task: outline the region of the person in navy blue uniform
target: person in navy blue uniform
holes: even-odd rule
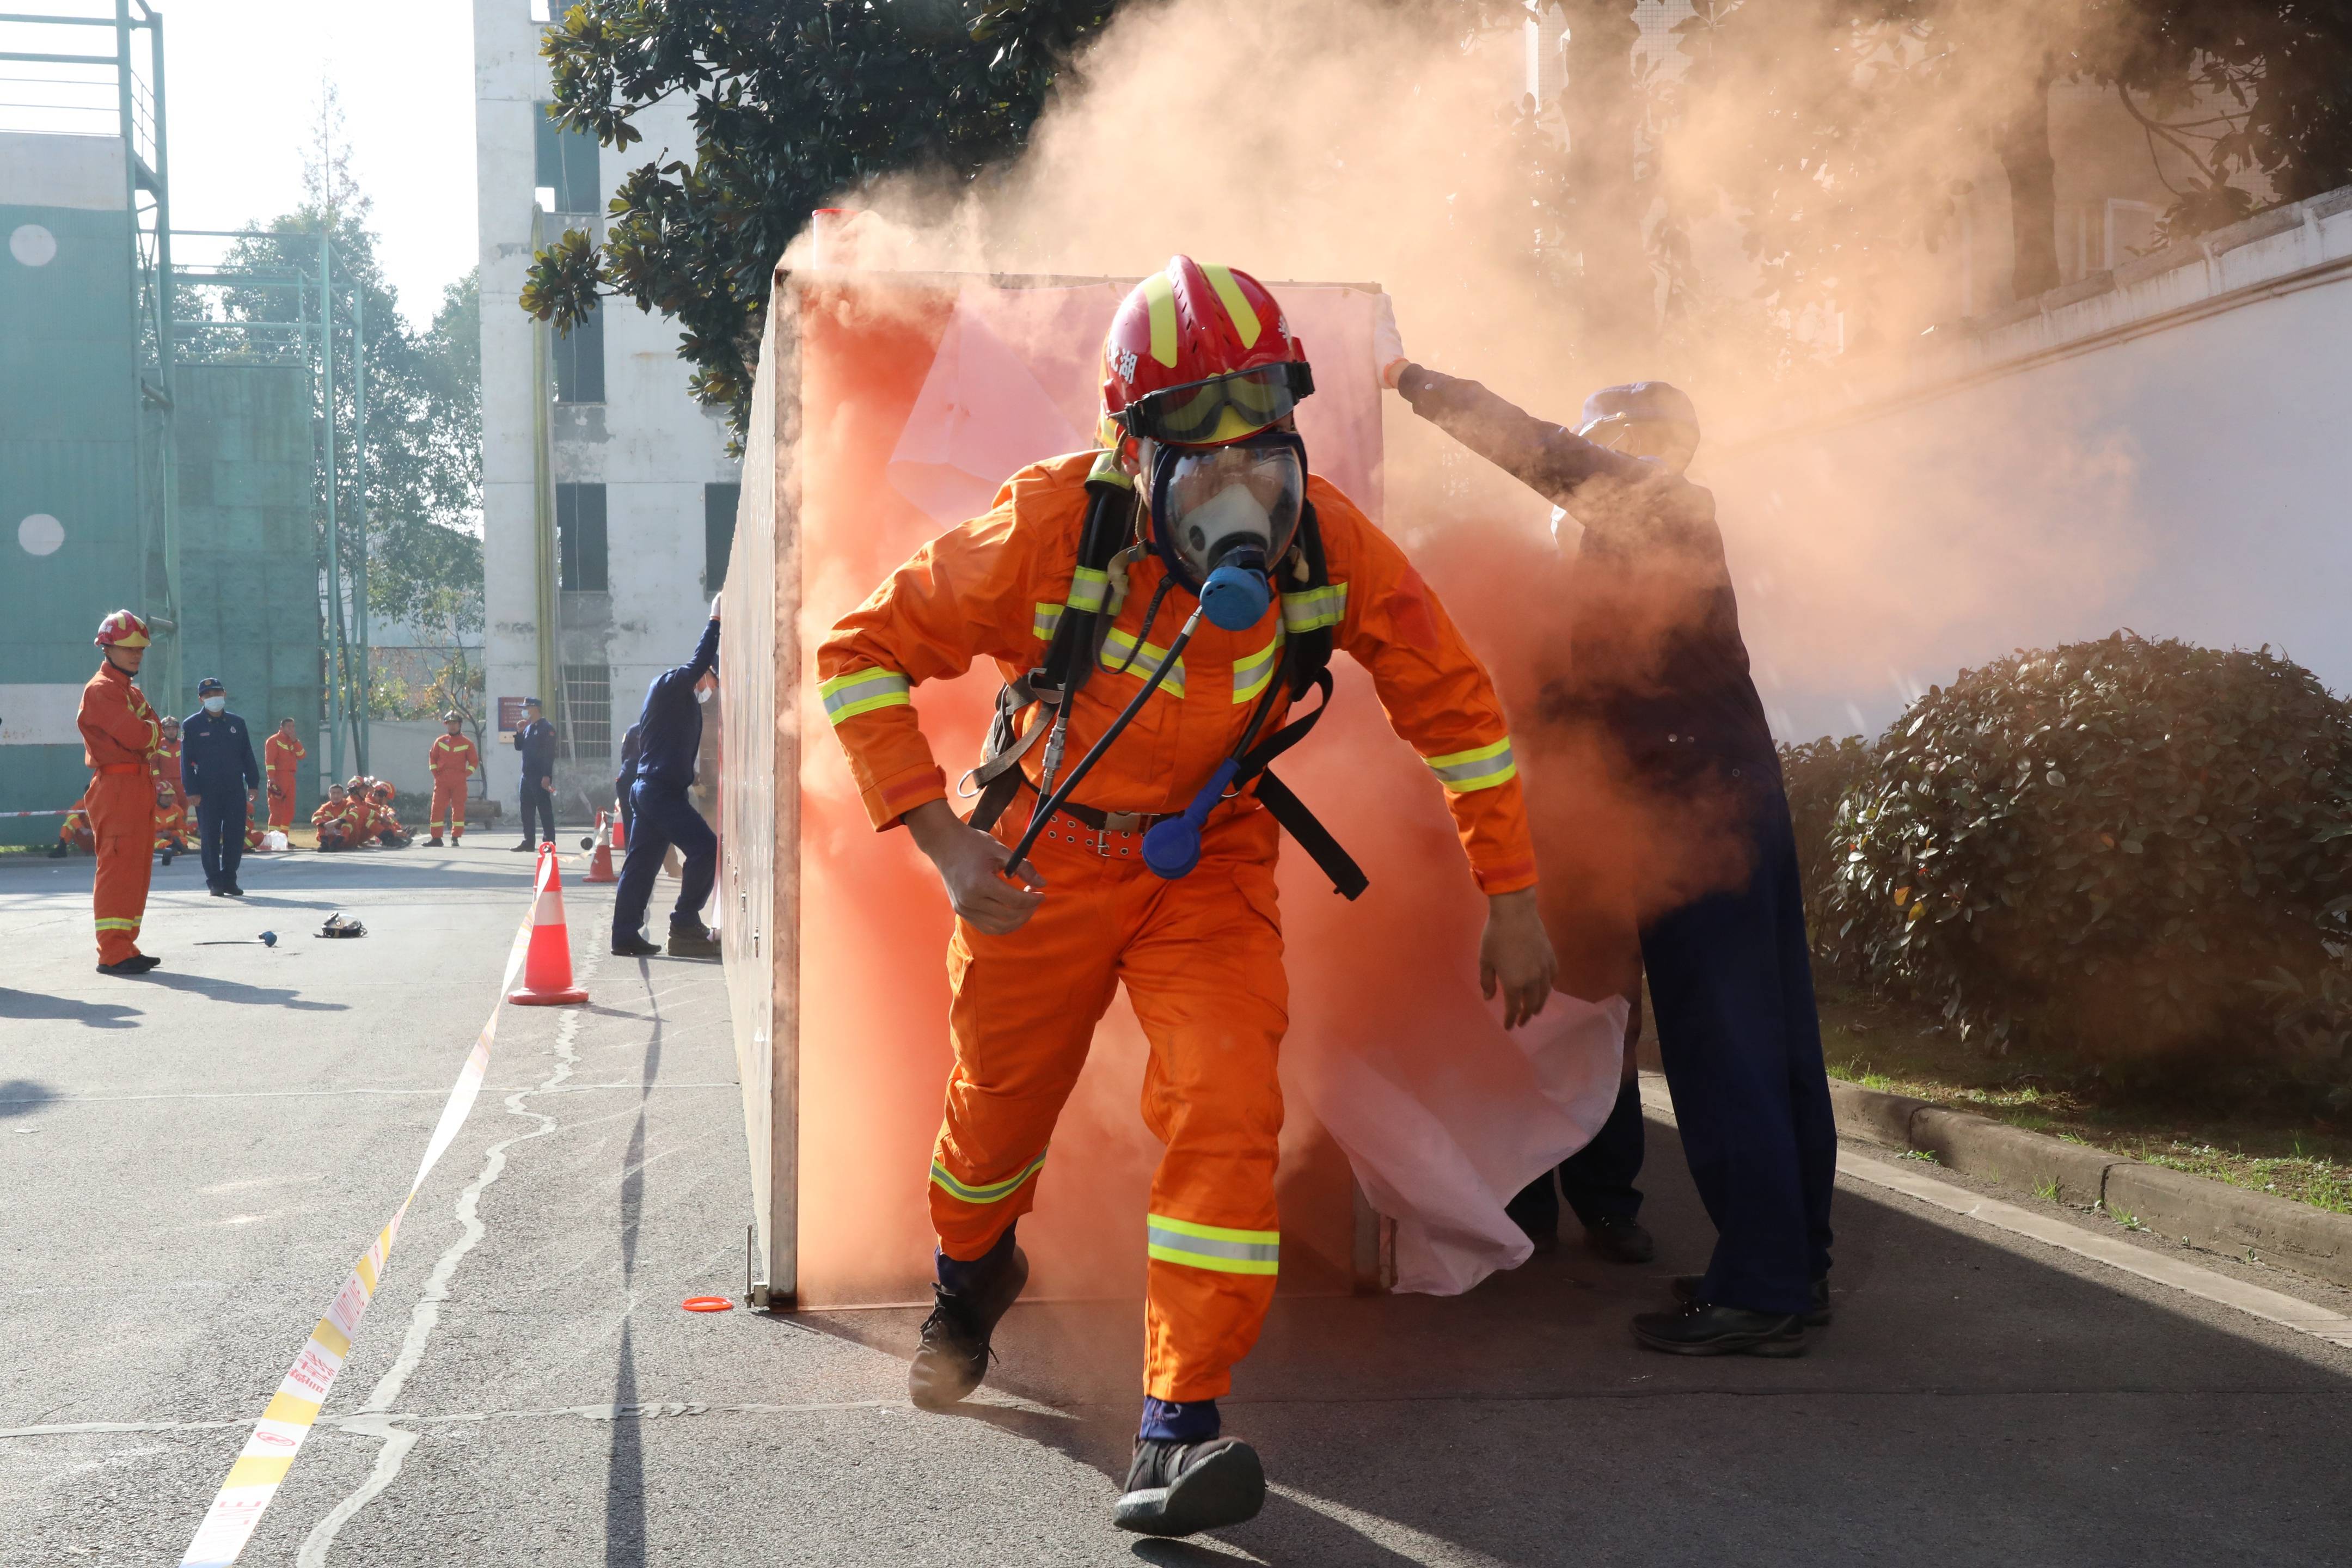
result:
[[[715,880],[718,837],[687,796],[696,775],[702,730],[701,708],[716,689],[716,664],[720,629],[719,601],[714,597],[706,628],[690,662],[658,675],[649,687],[635,731],[638,737],[634,773],[622,779],[631,815],[628,847],[616,890],[611,951],[621,956],[646,956],[665,950],[645,938],[642,929],[656,878],[672,843],[683,858],[680,893],[670,917],[667,951],[672,957],[719,957],[718,939],[700,921]]]
[[[615,801],[625,836],[634,833],[634,805],[631,796],[641,741],[641,724],[632,723],[625,732],[622,742],[615,784]]]
[[[1578,433],[1534,417],[1475,383],[1443,375],[1398,358],[1384,374],[1417,413],[1534,489],[1579,522],[1567,671],[1546,671],[1541,716],[1547,726],[1584,727],[1604,738],[1621,772],[1654,800],[1687,804],[1696,830],[1723,827],[1741,849],[1723,886],[1641,917],[1639,937],[1664,1066],[1691,1173],[1719,1235],[1706,1272],[1674,1281],[1681,1310],[1637,1315],[1633,1331],[1645,1347],[1678,1354],[1801,1354],[1807,1328],[1826,1325],[1836,1136],[1822,1057],[1790,817],[1775,744],[1751,678],[1712,495],[1683,476],[1699,440],[1696,409],[1679,390],[1657,381],[1605,388],[1588,400]],[[1629,1184],[1624,1155],[1638,1168],[1639,1142],[1597,1151]]]
[[[553,843],[555,835],[552,791],[557,746],[554,727],[544,719],[540,700],[533,697],[524,701],[525,721],[514,733],[513,744],[520,758],[520,806],[523,839],[512,849],[518,853],[536,850],[535,824],[547,843]]]
[[[181,771],[184,792],[195,809],[204,871],[213,897],[244,897],[236,877],[244,850],[247,813],[263,779],[244,719],[226,710],[226,689],[217,678],[205,678],[199,684],[200,710],[182,721]]]

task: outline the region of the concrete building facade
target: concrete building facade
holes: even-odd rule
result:
[[[625,161],[546,121],[551,76],[539,49],[549,7],[526,0],[476,0],[477,158],[482,317],[482,419],[487,692],[499,729],[489,735],[491,794],[513,801],[518,763],[501,736],[521,698],[539,697],[563,740],[557,782],[559,815],[585,817],[609,800],[619,743],[653,676],[689,657],[726,566],[740,466],[728,457],[725,416],[692,400],[676,325],[623,301],[609,302],[586,327],[563,336],[531,321],[518,302],[535,250],[572,228],[603,241],[605,207]],[[626,165],[692,157],[693,137],[684,105],[662,104],[638,117],[645,142],[628,151]]]

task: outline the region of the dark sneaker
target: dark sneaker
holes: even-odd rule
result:
[[[536,852],[536,846],[533,842],[527,840],[510,847],[510,852]]]
[[[1241,1523],[1255,1517],[1263,1506],[1266,1489],[1261,1460],[1250,1446],[1237,1438],[1219,1437],[1196,1444],[1139,1438],[1122,1494],[1115,1506],[1113,1521],[1118,1528],[1152,1536],[1179,1537]]]
[[[1655,1243],[1650,1233],[1639,1224],[1632,1221],[1604,1222],[1586,1227],[1585,1241],[1588,1247],[1604,1259],[1616,1263],[1638,1265],[1652,1262],[1655,1256]]]
[[[436,834],[430,837],[426,841],[427,847],[442,847],[445,841],[440,835]]]
[[[909,1370],[909,1397],[919,1408],[946,1410],[970,1394],[983,1380],[991,1356],[990,1343],[994,1327],[1020,1295],[1030,1272],[1024,1253],[1015,1245],[1008,1262],[994,1278],[968,1294],[934,1284],[935,1308],[921,1328],[921,1341]]]
[[[112,964],[100,963],[96,966],[99,973],[117,976],[134,976],[146,973],[160,965],[160,959],[145,954],[136,954]]]
[[[1802,1318],[1807,1328],[1822,1328],[1831,1325],[1833,1314],[1830,1300],[1827,1279],[1823,1277],[1812,1282],[1812,1307]],[[1698,1288],[1703,1277],[1698,1275],[1677,1275],[1670,1280],[1670,1289],[1675,1300],[1687,1307],[1696,1301]]]
[[[240,886],[232,881],[224,890],[226,895],[232,898],[242,898],[246,896],[245,891]]]
[[[227,897],[231,895],[226,888],[215,886],[208,889],[210,897]]]
[[[642,957],[660,954],[663,951],[661,946],[649,941],[640,934],[633,934],[614,939],[610,949],[614,955],[627,957]]]
[[[700,927],[682,928],[674,927],[669,933],[666,950],[668,955],[688,958],[715,959],[721,956],[721,948],[717,934]]]
[[[1690,1355],[1752,1354],[1772,1357],[1801,1356],[1806,1347],[1805,1329],[1801,1316],[1754,1312],[1732,1307],[1695,1304],[1679,1312],[1640,1314],[1632,1321],[1634,1335],[1643,1347],[1669,1353]]]

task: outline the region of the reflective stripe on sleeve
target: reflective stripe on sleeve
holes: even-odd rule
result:
[[[1278,1272],[1279,1233],[1212,1226],[1150,1213],[1147,1216],[1149,1258],[1168,1263],[1237,1274],[1273,1276]]]
[[[1486,746],[1423,760],[1447,790],[1461,793],[1499,786],[1516,776],[1516,765],[1510,741],[1507,738]]]
[[[1293,634],[1300,634],[1338,626],[1344,617],[1348,590],[1348,584],[1339,582],[1321,588],[1283,594],[1283,621],[1286,630]]]
[[[1253,700],[1265,689],[1278,667],[1283,647],[1283,637],[1278,630],[1276,636],[1264,649],[1236,660],[1234,670],[1234,702],[1238,705]]]
[[[1111,672],[1123,672],[1146,680],[1169,657],[1167,648],[1147,642],[1139,645],[1132,635],[1114,628],[1106,638],[1099,658],[1100,667]],[[1159,690],[1180,700],[1184,696],[1184,667],[1181,658],[1175,660]]]
[[[952,1196],[968,1203],[992,1205],[1009,1196],[1040,1170],[1046,1158],[1046,1152],[1042,1152],[1013,1177],[994,1184],[972,1184],[960,1181],[935,1160],[930,1165],[931,1182]]]
[[[849,672],[821,683],[819,689],[828,718],[835,726],[857,715],[890,705],[909,705],[911,683],[906,676],[887,669],[871,667]]]

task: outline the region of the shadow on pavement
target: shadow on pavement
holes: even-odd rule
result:
[[[0,1018],[69,1022],[100,1028],[125,1028],[138,1026],[131,1021],[142,1016],[140,1009],[124,1005],[95,1002],[0,988]]]
[[[152,984],[176,991],[194,993],[221,1002],[282,1008],[293,1011],[350,1011],[348,1004],[305,1000],[293,989],[254,985],[212,976],[193,976],[159,969],[135,978],[134,983]]]
[[[17,1079],[0,1081],[0,1119],[29,1114],[58,1098],[57,1091],[35,1080]]]
[[[1268,1563],[2339,1563],[2352,1513],[2340,1458],[2352,1450],[2352,1359],[2315,1341],[2264,1342],[2260,1325],[2137,1280],[2073,1273],[2039,1243],[1983,1240],[1930,1221],[1873,1190],[1839,1189],[1835,1321],[1798,1361],[1655,1356],[1633,1343],[1627,1319],[1664,1305],[1669,1277],[1698,1268],[1712,1240],[1671,1129],[1652,1124],[1645,1214],[1662,1246],[1656,1263],[1636,1268],[1603,1263],[1578,1245],[1572,1218],[1561,1248],[1456,1299],[1279,1297],[1224,1408],[1226,1429],[1258,1445],[1276,1492],[1259,1519],[1219,1538]],[[991,1387],[1066,1415],[974,1404],[957,1414],[1058,1449],[1104,1474],[1104,1514],[1125,1468],[1139,1398],[1141,1303],[1024,1303],[1000,1327]],[[920,1310],[800,1313],[793,1322],[905,1359],[912,1353]],[[1168,1565],[1233,1561],[1207,1546],[1136,1542],[1136,1559]],[[1051,1194],[1025,1226],[1050,1223]]]

